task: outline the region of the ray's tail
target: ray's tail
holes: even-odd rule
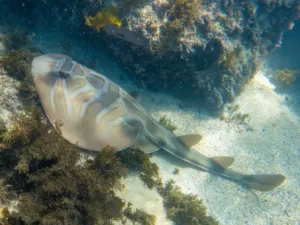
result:
[[[286,177],[280,174],[259,174],[257,175],[244,175],[243,178],[242,182],[246,184],[249,188],[261,191],[268,191],[272,190],[283,183],[285,181]]]
[[[236,182],[241,183],[252,189],[260,191],[268,191],[272,190],[283,183],[286,178],[284,175],[278,174],[267,174],[249,175],[238,172],[228,168],[235,160],[231,157],[225,156],[209,157],[211,158],[205,156],[199,152],[191,149],[188,151],[173,152],[169,151],[169,152],[187,162],[194,165],[199,168],[208,172],[218,175],[222,177]]]

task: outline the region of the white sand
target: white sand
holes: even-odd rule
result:
[[[250,114],[250,125],[255,131],[246,131],[243,126],[238,125],[234,122],[226,122],[212,117],[199,109],[183,109],[179,107],[180,101],[169,96],[145,91],[141,91],[142,105],[157,119],[166,114],[178,127],[175,134],[199,133],[203,135],[203,139],[195,148],[207,156],[226,155],[235,157],[236,161],[232,166],[232,168],[245,173],[283,173],[287,178],[285,184],[271,192],[266,193],[249,191],[237,184],[207,173],[198,171],[186,164],[162,151],[152,155],[152,160],[159,165],[164,182],[172,177],[185,193],[191,193],[199,195],[205,201],[210,215],[215,217],[223,224],[256,224],[300,224],[300,193],[299,189],[300,183],[299,165],[300,131],[299,115],[294,114],[285,104],[284,96],[277,95],[267,80],[260,72],[232,105],[238,104],[240,108],[238,112]],[[173,223],[166,218],[161,198],[157,193],[146,188],[136,176],[132,175],[125,180],[126,188],[118,193],[122,198],[133,203],[133,207],[143,208],[147,213],[157,215],[157,225],[168,225]],[[123,77],[127,76],[115,63],[98,53],[96,58],[92,55],[98,50],[93,48],[82,50],[79,43],[72,43],[72,52],[80,57],[95,59],[97,63],[97,71],[107,75],[127,90],[139,89],[127,80],[118,80],[121,73]],[[59,44],[58,35],[53,36],[43,33],[44,37],[49,37],[48,41],[36,34],[37,45],[47,53],[54,52],[62,52],[62,48]],[[0,117],[7,117],[7,110],[2,105]],[[174,176],[173,172],[175,167],[180,167],[180,174]]]

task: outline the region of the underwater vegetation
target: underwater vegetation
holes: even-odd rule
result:
[[[297,74],[300,73],[294,70],[288,69],[279,69],[281,70],[276,70],[273,79],[274,77],[275,81],[279,82],[283,85],[288,85],[292,83],[297,80]]]
[[[137,149],[130,148],[125,151],[120,151],[122,152],[118,153],[118,157],[119,157],[121,162],[126,165],[129,169],[132,169],[140,171],[140,175],[139,176],[141,180],[145,183],[147,187],[151,189],[160,185],[161,185],[162,181],[159,175],[159,170],[158,166],[154,163],[152,163],[148,155],[142,151]]]
[[[9,32],[1,37],[0,36],[0,40],[4,45],[6,49],[6,50],[11,51],[9,50],[14,50],[22,48],[31,43],[31,38],[27,32],[23,30],[18,29],[12,32]]]
[[[251,119],[249,114],[245,114],[240,112],[239,113],[240,107],[239,105],[227,105],[224,109],[222,114],[220,116],[220,120],[224,121],[228,123],[235,123],[240,129],[241,132],[243,129],[247,131],[253,131],[253,129],[249,124],[250,119]]]
[[[20,80],[24,80],[27,75],[31,73],[30,70],[31,69],[30,65],[32,60],[35,56],[35,54],[29,50],[24,48],[21,48],[21,49],[9,51],[7,55],[0,58],[0,66],[4,68],[10,76],[12,76],[17,79]]]
[[[90,16],[86,16],[85,19],[86,25],[98,31],[103,28],[106,24],[115,24],[119,29],[122,25],[121,19],[118,16],[118,10],[116,7],[112,6],[111,8],[106,8],[99,11],[94,17]]]
[[[60,128],[61,124],[57,123],[56,129],[52,129],[52,127],[42,115],[40,111],[35,108],[27,109],[26,113],[15,118],[12,129],[3,135],[3,147],[0,153],[6,163],[5,168],[12,168],[12,171],[5,180],[4,185],[12,185],[20,196],[20,202],[17,208],[18,211],[11,216],[20,224],[110,224],[114,220],[118,220],[122,218],[122,211],[125,204],[119,197],[115,196],[113,189],[116,184],[118,179],[126,175],[126,168],[122,167],[115,154],[112,154],[111,148],[106,148],[97,156],[95,160],[82,160],[78,148],[60,137]]]
[[[1,211],[0,222],[1,225],[6,225],[15,224],[16,221],[11,218],[11,215],[9,211],[8,207],[4,207]]]
[[[168,218],[172,219],[176,224],[203,225],[217,225],[218,223],[214,218],[206,215],[206,209],[202,201],[198,196],[194,195],[186,195],[182,193],[180,187],[176,186],[174,180],[169,180],[163,189],[159,189],[159,193],[161,194],[164,199],[164,203],[167,210],[167,214]]]
[[[179,168],[175,168],[173,172],[173,174],[178,175],[180,173],[180,169]]]
[[[8,51],[6,55],[0,58],[0,67],[3,67],[9,76],[21,82],[17,87],[19,94],[19,98],[27,105],[36,105],[40,104],[39,101],[38,95],[36,91],[35,86],[32,79],[31,70],[31,63],[32,59],[40,53],[38,50],[29,48],[19,48],[19,49]]]
[[[185,31],[187,27],[191,26],[198,17],[199,15],[199,11],[201,8],[202,0],[170,0],[166,6],[168,13],[168,20],[164,26],[164,29],[162,29],[162,35],[161,39],[162,43],[156,49],[156,53],[163,54],[171,49],[174,44],[178,44],[183,32]]]
[[[173,132],[177,129],[177,126],[172,123],[170,119],[168,119],[166,115],[163,115],[160,119],[159,121],[160,123],[161,124],[168,129]]]
[[[150,215],[144,212],[143,210],[137,209],[136,209],[134,213],[131,208],[131,203],[128,203],[128,204],[124,211],[124,215],[135,224],[140,225],[138,224],[145,225],[155,225],[156,223],[156,217],[152,215]]]
[[[145,183],[148,188],[156,188],[159,194],[163,197],[164,203],[167,213],[168,218],[172,219],[176,224],[181,225],[189,224],[190,225],[216,225],[219,223],[212,217],[207,216],[206,209],[202,201],[198,196],[194,195],[187,195],[183,193],[179,187],[175,185],[175,182],[171,180],[164,184],[162,183],[158,168],[155,164],[151,162],[148,155],[143,152],[139,150],[130,149],[128,153],[125,151],[121,152],[120,155],[121,161],[127,165],[129,169],[134,169],[138,170],[141,174],[145,173],[145,174],[149,179],[144,179],[140,176],[141,180]],[[154,166],[158,169],[152,170],[148,170],[142,169],[146,167],[150,168]],[[151,185],[149,185],[149,181],[151,181]],[[145,166],[138,166],[143,165]]]
[[[141,171],[141,175],[143,173],[142,171],[146,172],[148,177],[155,177],[155,180],[152,180],[150,187],[149,184],[149,179],[144,179],[140,177],[149,188],[155,187],[164,200],[164,204],[166,208],[168,218],[172,219],[176,224],[180,225],[184,224],[195,225],[215,225],[219,223],[213,218],[206,215],[206,209],[202,201],[198,196],[194,195],[187,195],[181,192],[180,188],[175,185],[174,181],[169,181],[164,185],[161,181],[158,169],[154,172],[150,170],[148,171],[142,170],[142,168],[136,165],[144,164],[150,166],[154,164],[152,163],[149,164],[148,155],[143,152],[139,150],[133,150],[131,149],[128,154],[134,157],[138,155],[140,157],[136,157],[134,161],[130,161],[129,157],[124,157],[124,155],[121,155],[121,160],[125,162],[129,168],[134,168]],[[123,152],[126,153],[126,151]]]
[[[196,197],[192,199],[175,188],[174,183],[164,186],[161,180],[158,166],[150,161],[149,156],[140,150],[132,149],[115,154],[115,149],[106,146],[93,160],[81,156],[77,146],[70,143],[61,137],[60,129],[62,124],[57,122],[54,129],[40,110],[35,107],[26,108],[24,113],[14,116],[12,126],[7,130],[1,125],[0,141],[1,145],[0,157],[6,164],[0,165],[0,169],[10,171],[4,181],[3,185],[10,185],[19,196],[19,203],[15,212],[9,212],[6,208],[2,213],[1,222],[6,225],[25,224],[103,224],[113,224],[113,221],[124,220],[124,216],[137,224],[154,225],[156,220],[155,215],[150,215],[139,209],[132,211],[130,202],[124,210],[125,202],[115,195],[114,189],[118,187],[118,180],[127,175],[127,168],[130,170],[134,169],[140,171],[140,177],[147,187],[157,189],[164,199],[167,209],[172,211],[168,216],[180,225],[184,221],[191,221],[190,225],[197,224],[216,224],[208,221],[216,221],[207,216],[202,202]],[[191,205],[178,205],[176,201],[171,200],[170,196],[183,202],[191,201]],[[6,193],[2,193],[1,201],[10,199],[3,199]],[[197,223],[193,222],[197,219]]]

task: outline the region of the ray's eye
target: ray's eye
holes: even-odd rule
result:
[[[61,69],[58,72],[60,78],[64,79],[68,79],[66,78],[70,77],[74,67],[73,65],[73,61],[69,59],[65,59],[65,60],[62,66],[61,65]]]
[[[59,77],[63,79],[68,79],[66,78],[70,77],[70,75],[69,71],[64,70],[60,70],[58,73]]]

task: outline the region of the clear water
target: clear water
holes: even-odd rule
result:
[[[281,47],[269,53],[258,70],[231,102],[227,101],[222,110],[212,110],[202,99],[206,93],[198,93],[198,95],[188,95],[188,88],[174,91],[178,81],[170,82],[170,88],[162,88],[161,77],[165,75],[162,69],[159,74],[155,65],[139,74],[157,74],[157,81],[153,78],[153,86],[144,83],[136,76],[139,66],[124,63],[118,55],[118,46],[122,51],[122,57],[131,57],[123,53],[125,43],[109,36],[102,30],[97,32],[86,25],[83,16],[90,12],[96,14],[100,1],[43,1],[0,0],[0,59],[6,56],[12,49],[5,49],[5,35],[12,33],[25,32],[30,41],[24,47],[38,50],[39,54],[66,54],[77,62],[107,77],[129,93],[137,90],[140,95],[140,103],[157,122],[164,114],[178,128],[174,131],[176,136],[188,134],[201,134],[203,139],[192,148],[208,157],[219,156],[232,156],[235,160],[232,170],[245,174],[283,174],[287,179],[272,191],[262,192],[251,189],[243,182],[232,182],[232,178],[241,181],[235,176],[225,179],[220,176],[200,171],[197,167],[198,160],[185,162],[186,157],[173,157],[169,149],[161,150],[150,154],[151,161],[158,165],[163,183],[171,179],[180,187],[183,193],[195,195],[202,199],[209,215],[213,217],[221,224],[300,224],[299,153],[300,140],[299,99],[300,70],[299,55],[300,25],[297,21],[293,29],[284,33]],[[156,216],[156,225],[175,224],[167,215],[167,210],[163,203],[163,199],[156,190],[147,188],[134,170],[122,182],[125,188],[116,190],[116,194],[126,202],[131,202],[134,208],[143,209],[146,213]],[[14,75],[6,72],[0,68],[1,81],[0,86],[1,99],[0,118],[9,124],[9,116],[18,112],[27,105],[18,98]],[[296,80],[287,85],[280,84],[274,78],[277,70],[288,69],[295,71]],[[193,58],[193,60],[180,61],[180,65],[189,68],[202,68],[204,58]],[[174,145],[175,141],[171,143],[158,142],[167,140],[161,137],[170,133],[160,133],[156,135],[150,132],[155,138],[156,143],[162,143],[159,147]],[[11,202],[1,202],[1,209],[8,206],[11,211],[19,208]],[[221,175],[220,168],[204,164],[204,168]],[[120,220],[113,220],[111,224],[122,224]],[[66,218],[60,220],[61,224],[68,224]],[[96,5],[94,10],[88,7],[89,3]],[[1,169],[4,180],[7,171]],[[21,44],[13,49],[20,49],[22,40],[17,40]],[[179,168],[179,174],[174,173],[175,168]],[[84,151],[83,154],[91,155],[90,151]],[[150,7],[154,7],[152,3],[145,1]],[[167,65],[165,68],[179,65]],[[179,225],[190,225],[183,222]],[[128,46],[128,52],[133,51]],[[117,141],[118,137],[112,136]],[[82,221],[78,224],[86,224]]]

